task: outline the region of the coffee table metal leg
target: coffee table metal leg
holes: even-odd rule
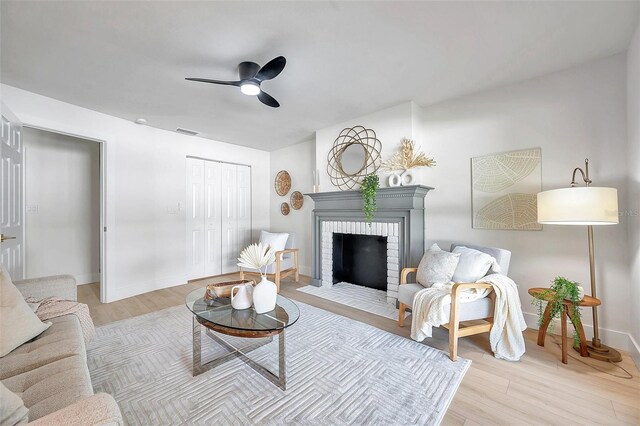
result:
[[[240,348],[237,348],[228,342],[219,337],[209,330],[205,333],[230,353],[202,364],[202,350],[201,325],[194,315],[193,322],[193,362],[192,373],[194,377],[212,368],[222,364],[234,358],[239,358],[257,372],[281,389],[286,391],[286,355],[285,330],[278,331],[278,375],[273,373],[247,356],[246,354],[253,350],[272,342],[272,338]]]
[[[201,373],[201,344],[202,346],[201,337],[201,326],[197,319],[195,315],[193,317],[193,338],[192,356],[193,358],[192,371],[193,377]]]
[[[246,347],[248,348],[237,348],[228,342],[217,336],[213,333],[208,333],[214,340],[230,352],[229,354],[217,359],[207,362],[203,368],[209,369],[213,366],[226,362],[231,357],[238,357],[255,371],[260,374],[282,390],[286,390],[286,360],[284,330],[278,333],[279,352],[278,356],[279,360],[278,375],[275,374],[247,356],[246,353],[270,342],[271,340]],[[210,365],[214,363],[216,365]]]
[[[277,377],[278,381],[277,385],[283,390],[286,390],[286,364],[285,341],[285,329],[283,329],[278,333],[279,349],[279,364],[278,375]]]

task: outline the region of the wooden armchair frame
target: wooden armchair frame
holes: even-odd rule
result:
[[[490,297],[492,306],[490,311],[493,312],[495,301],[495,294],[491,285],[486,283],[457,283],[452,286],[450,317],[449,323],[442,326],[449,330],[449,340],[450,360],[457,361],[458,338],[488,332],[490,332],[493,325],[493,316],[478,320],[483,321],[481,324],[467,325],[461,324],[459,320],[460,312],[460,292],[464,290],[472,288],[483,289],[489,289],[490,293],[487,297]],[[406,310],[411,307],[399,302],[399,312],[398,323],[400,327],[404,327],[404,318]],[[417,268],[404,268],[401,273],[400,285],[406,284],[408,275],[417,272]]]
[[[295,248],[293,249],[287,249],[276,252],[276,263],[275,273],[270,274],[266,274],[267,278],[271,280],[276,284],[278,293],[280,292],[280,282],[282,278],[285,278],[291,275],[295,275],[295,282],[299,282],[299,262],[298,258],[299,254],[299,249]],[[293,253],[294,263],[294,267],[285,270],[281,270],[281,266],[283,255]],[[260,272],[248,271],[244,271],[240,268],[240,278],[241,280],[245,279],[245,275],[261,277]]]

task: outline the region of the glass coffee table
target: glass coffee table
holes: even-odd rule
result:
[[[198,375],[232,359],[239,358],[261,375],[283,390],[286,388],[285,330],[298,320],[300,314],[296,303],[278,294],[275,310],[262,314],[257,314],[253,308],[242,310],[233,309],[230,303],[230,299],[225,297],[212,300],[204,300],[205,288],[192,291],[186,298],[186,305],[193,314],[193,376]],[[279,366],[277,375],[251,359],[246,355],[251,351],[271,342],[276,334],[278,336],[279,352]],[[220,357],[202,364],[202,347],[201,330],[202,326],[206,329],[205,334],[225,349],[228,353]],[[217,334],[249,339],[263,339],[259,342],[253,342],[241,347],[237,347],[222,338]]]

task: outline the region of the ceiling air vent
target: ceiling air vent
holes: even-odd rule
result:
[[[198,132],[196,131],[178,127],[177,129],[176,127],[176,132],[187,135],[192,136],[194,136],[198,134]]]

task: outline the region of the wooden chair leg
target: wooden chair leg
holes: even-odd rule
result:
[[[299,282],[299,268],[298,251],[294,251],[294,258],[295,276],[295,282]]]
[[[281,260],[279,256],[276,256],[276,265],[274,277],[274,281],[277,287],[277,292],[280,293],[280,276]]]
[[[459,324],[454,326],[450,326],[449,331],[449,343],[450,359],[453,361],[457,361],[457,354],[458,342]]]
[[[403,327],[404,325],[405,313],[407,307],[408,306],[402,303],[399,303],[399,312],[398,323],[400,327]]]
[[[449,344],[450,358],[453,362],[457,360],[457,354],[459,334],[459,300],[456,294],[452,294],[452,299],[450,311],[449,334]]]

